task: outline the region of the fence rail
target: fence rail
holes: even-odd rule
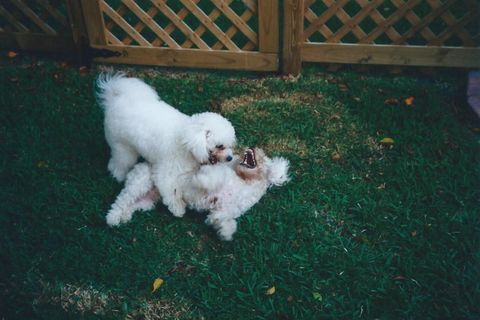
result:
[[[283,41],[280,49],[278,0],[1,0],[0,5],[0,47],[55,51],[82,51],[87,44],[96,61],[100,62],[273,71],[281,69],[286,73],[299,74],[303,62],[434,66],[480,68],[480,3],[476,0],[283,0]],[[282,63],[278,62],[281,55]]]

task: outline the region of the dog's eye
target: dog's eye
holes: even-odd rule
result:
[[[217,145],[216,148],[221,150],[225,149],[224,145],[220,144],[222,145]]]

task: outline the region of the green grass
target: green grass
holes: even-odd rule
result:
[[[209,110],[221,111],[236,127],[239,144],[263,147],[271,155],[281,155],[290,159],[292,181],[284,187],[274,188],[241,219],[234,242],[220,242],[212,230],[203,224],[204,216],[191,211],[184,219],[173,218],[161,204],[154,211],[136,214],[130,224],[114,229],[106,227],[104,216],[121,187],[106,171],[109,152],[103,136],[102,113],[95,101],[93,84],[96,72],[82,77],[75,68],[65,68],[55,62],[46,62],[32,68],[28,59],[20,57],[16,62],[0,60],[0,181],[0,316],[10,319],[42,318],[47,319],[85,318],[90,319],[387,319],[480,318],[480,240],[480,159],[479,136],[472,131],[466,106],[457,104],[464,91],[462,76],[393,76],[379,72],[361,73],[350,71],[328,73],[313,67],[305,68],[298,82],[275,76],[138,69],[134,72],[153,85],[165,100],[188,114]],[[152,280],[159,277],[166,281],[157,292],[151,293]],[[396,141],[391,149],[378,144],[386,136]],[[402,99],[415,95],[414,106],[406,106]],[[399,105],[384,105],[387,98],[398,98]],[[264,294],[272,285],[277,289],[273,295]],[[331,160],[334,153],[340,154],[340,160]]]

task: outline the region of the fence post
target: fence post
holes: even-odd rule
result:
[[[100,2],[97,0],[81,0],[81,3],[84,19],[90,45],[104,45],[107,43],[104,28],[104,22],[103,15],[100,8]]]
[[[66,0],[67,7],[67,11],[69,18],[71,28],[75,54],[77,63],[83,65],[85,61],[84,52],[83,53],[84,48],[88,43],[88,37],[85,26],[84,22],[83,15],[80,3],[76,0]]]
[[[300,73],[301,65],[301,50],[303,39],[304,2],[305,0],[284,0],[284,8],[283,53],[282,72],[285,74],[291,74],[295,76]]]

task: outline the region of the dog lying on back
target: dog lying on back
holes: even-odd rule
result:
[[[123,181],[128,173],[137,162],[140,156],[151,164],[152,179],[161,196],[163,202],[175,216],[180,217],[184,215],[186,206],[182,198],[182,190],[178,184],[178,177],[190,172],[198,170],[201,165],[207,163],[227,162],[232,160],[233,156],[232,146],[235,142],[235,131],[230,122],[219,114],[208,112],[201,113],[189,116],[177,110],[160,99],[155,90],[139,79],[126,77],[122,74],[114,75],[101,75],[97,81],[99,101],[105,112],[104,126],[106,140],[111,148],[111,156],[108,166],[109,171],[119,181]]]
[[[247,212],[253,205],[257,203],[266,192],[268,188],[274,185],[281,186],[289,180],[288,175],[289,161],[280,157],[268,158],[261,149],[247,148],[242,159],[237,158],[231,163],[219,163],[215,165],[203,165],[193,174],[180,177],[180,182],[183,192],[183,199],[189,208],[199,211],[208,211],[206,223],[214,227],[222,240],[231,240],[237,229],[236,219]],[[152,166],[146,163],[138,163],[127,175],[125,186],[113,204],[106,218],[108,225],[113,226],[130,221],[134,212],[138,210],[149,210],[154,208],[155,204],[160,198],[160,194],[154,184]]]

